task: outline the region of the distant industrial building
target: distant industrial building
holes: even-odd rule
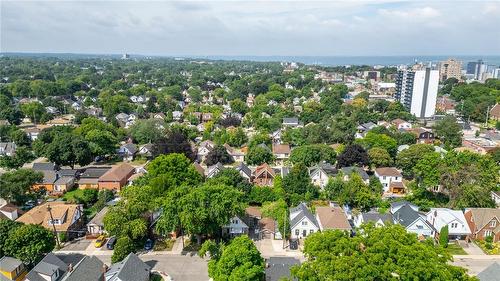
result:
[[[462,62],[452,58],[448,59],[439,63],[439,71],[440,81],[444,81],[448,79],[449,78],[455,78],[459,80],[461,79],[461,72]]]
[[[439,71],[426,68],[425,69],[416,71],[404,70],[399,71],[396,80],[396,92],[395,96],[396,100],[402,103],[410,112],[418,118],[427,118],[431,117],[435,114],[439,77]]]

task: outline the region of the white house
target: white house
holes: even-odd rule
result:
[[[238,172],[239,172],[241,176],[247,180],[248,182],[252,182],[252,173],[251,169],[242,162],[235,168]]]
[[[212,141],[206,140],[208,141],[204,141],[199,145],[197,153],[197,157],[198,161],[203,162],[208,154],[215,146],[215,145]]]
[[[427,220],[426,215],[416,211],[410,204],[406,204],[399,207],[396,212],[392,213],[394,220],[394,222],[404,226],[407,231],[412,233],[416,233],[419,239],[423,239],[435,236],[435,229]]]
[[[448,237],[451,239],[465,239],[467,235],[471,235],[471,231],[468,224],[462,211],[458,210],[453,210],[446,208],[431,208],[427,215],[427,221],[433,225],[437,232],[441,231],[442,227],[448,226]]]
[[[319,231],[319,226],[317,221],[315,217],[308,209],[305,203],[300,203],[298,206],[290,210],[290,220],[291,238],[297,239],[306,238],[308,235]]]
[[[247,224],[237,216],[231,218],[230,223],[224,226],[223,227],[223,235],[227,235],[231,237],[239,236],[240,235],[244,234],[248,234],[248,232],[249,228]]]
[[[211,178],[215,176],[224,169],[224,167],[219,161],[218,163],[212,166],[208,167],[207,178]]]
[[[353,222],[355,226],[356,227],[360,227],[363,223],[373,222],[376,227],[379,227],[384,226],[389,223],[389,224],[393,224],[394,220],[392,214],[388,212],[388,213],[383,214],[378,212],[379,211],[370,211],[368,212],[364,212],[360,213],[354,217]]]
[[[180,111],[174,111],[172,112],[173,120],[178,121],[180,121],[182,119],[183,115],[184,114]]]
[[[412,124],[404,120],[398,118],[391,121],[391,124],[395,126],[397,130],[407,130],[412,128]]]
[[[496,205],[496,206],[500,206],[500,192],[496,191],[492,191],[491,193],[491,197],[494,201]]]
[[[375,171],[375,175],[379,180],[383,186],[384,192],[385,193],[400,194],[404,194],[405,188],[403,182],[403,177],[400,171],[395,168],[391,167],[385,167],[381,168],[377,168]]]
[[[272,147],[272,152],[276,159],[276,163],[279,165],[283,165],[286,160],[288,160],[290,155],[291,151],[290,145],[286,144],[273,144]]]
[[[308,169],[311,180],[313,184],[313,185],[318,186],[322,189],[328,184],[329,180],[330,177],[334,177],[337,171],[333,165],[326,163],[320,163]]]

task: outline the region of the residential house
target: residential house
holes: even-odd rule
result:
[[[492,208],[469,208],[465,209],[464,216],[469,226],[471,233],[470,238],[473,239],[484,240],[487,236],[492,236],[494,242],[500,241],[500,209]]]
[[[273,154],[276,159],[276,163],[279,165],[283,166],[285,161],[289,159],[291,151],[290,145],[288,144],[273,144],[272,146],[272,150]]]
[[[177,121],[181,121],[183,116],[183,112],[179,111],[173,111],[172,114],[173,120]]]
[[[417,139],[417,143],[432,144],[434,143],[435,137],[434,133],[430,130],[423,128],[415,128],[410,130],[416,135]]]
[[[47,113],[54,115],[56,115],[60,113],[59,111],[60,110],[55,107],[51,106],[46,106],[48,107],[45,107]]]
[[[100,108],[93,107],[89,108],[83,111],[87,114],[91,116],[98,117],[102,115],[102,109]]]
[[[321,231],[328,230],[337,230],[350,231],[352,230],[351,226],[348,221],[347,217],[344,211],[341,207],[335,206],[320,206],[316,208],[316,220]]]
[[[28,211],[16,220],[16,221],[27,224],[36,224],[41,225],[51,231],[55,228],[57,233],[65,233],[70,238],[75,237],[83,222],[83,209],[81,205],[73,204],[65,204],[65,202],[57,201],[49,202],[36,206]]]
[[[206,123],[207,122],[212,121],[213,117],[212,113],[202,113],[201,118],[202,123]]]
[[[157,113],[150,113],[150,118],[154,119],[165,120],[166,120],[167,117],[166,116],[163,112],[159,112]]]
[[[32,169],[36,171],[55,171],[59,170],[59,166],[54,163],[40,162],[38,162],[33,164]]]
[[[491,119],[499,121],[500,119],[500,105],[498,102],[496,105],[491,108],[490,113],[490,117]]]
[[[376,127],[377,126],[375,123],[371,122],[366,122],[368,123],[364,123],[357,126],[357,133],[355,134],[355,138],[364,138],[364,137],[368,131]]]
[[[87,167],[80,175],[78,181],[78,188],[83,189],[99,189],[99,185],[98,181],[101,176],[111,169],[111,167]]]
[[[20,208],[10,203],[8,203],[4,200],[0,200],[0,220],[3,219],[15,220],[19,217],[22,212]]]
[[[208,166],[207,178],[211,178],[214,177],[220,172],[224,169],[224,166],[219,162],[214,165],[209,167]]]
[[[26,281],[48,281],[46,280],[55,281],[61,281],[66,274],[71,269],[70,266],[63,261],[53,253],[48,253],[26,276]]]
[[[36,140],[38,136],[41,131],[39,128],[35,127],[27,127],[22,129],[28,136],[31,140],[32,141]]]
[[[149,281],[151,273],[151,267],[140,259],[135,253],[130,253],[125,259],[120,262],[113,264],[105,274],[104,273],[106,281]]]
[[[16,144],[13,142],[0,142],[0,156],[14,156],[16,149]]]
[[[394,214],[397,211],[402,207],[406,205],[410,206],[413,210],[418,211],[419,211],[419,207],[407,201],[403,200],[399,201],[391,202],[390,205],[390,213]]]
[[[45,190],[47,193],[55,195],[61,194],[66,191],[64,190],[55,190],[54,188],[54,184],[58,178],[58,173],[57,175],[56,171],[50,170],[43,170],[41,171],[37,171],[42,173],[43,175],[42,181],[38,182],[32,186],[33,191],[34,190]]]
[[[244,161],[245,153],[238,149],[236,149],[232,147],[227,144],[223,144],[226,149],[228,153],[232,158],[234,161],[235,162],[242,162]]]
[[[8,120],[4,119],[0,119],[0,126],[10,126],[11,124]]]
[[[419,239],[424,239],[430,237],[434,237],[435,233],[435,228],[426,220],[426,215],[414,210],[410,205],[407,204],[400,207],[396,212],[392,213],[395,223],[402,225],[407,231],[412,233],[416,233]]]
[[[369,184],[369,176],[364,169],[354,166],[350,166],[352,167],[342,167],[341,170],[343,175],[343,179],[344,181],[348,181],[349,180],[352,173],[356,173],[360,176],[362,180],[365,184]]]
[[[245,178],[248,182],[252,182],[252,173],[251,169],[247,166],[246,167],[245,163],[241,162],[235,169],[239,172],[242,177]]]
[[[0,259],[0,280],[2,281],[6,280],[6,281],[10,280],[11,281],[19,281],[23,280],[27,273],[26,268],[23,262],[17,259],[12,257],[5,256],[1,258]]]
[[[290,118],[283,118],[282,123],[283,127],[297,127],[299,126],[299,122],[298,118],[294,117]]]
[[[363,224],[366,223],[372,223],[376,226],[378,227],[383,226],[394,223],[394,219],[391,213],[387,212],[388,213],[381,213],[377,211],[373,210],[372,210],[368,212],[362,212],[355,216],[353,220],[354,226],[358,228]]]
[[[210,140],[206,140],[206,141],[201,142],[197,150],[197,159],[200,163],[205,161],[205,159],[209,152],[214,148],[215,148],[215,144],[211,141]]]
[[[478,273],[476,277],[481,281],[497,281],[499,280],[500,272],[500,264],[496,261],[495,261],[485,269],[482,271]]]
[[[138,151],[137,147],[135,144],[131,143],[128,143],[123,145],[117,150],[117,154],[125,161],[132,161]]]
[[[150,143],[146,144],[145,144],[139,147],[139,149],[137,153],[138,154],[145,157],[152,157],[154,152],[154,145]]]
[[[450,240],[454,239],[459,240],[463,240],[472,233],[471,232],[470,229],[462,211],[458,210],[453,210],[446,208],[431,208],[427,215],[427,221],[437,230],[435,231],[441,233],[441,229],[445,226],[448,226],[448,237]]]
[[[395,126],[397,130],[407,130],[412,128],[412,126],[410,122],[403,120],[398,118],[391,121],[391,124]]]
[[[297,280],[295,279],[291,279],[291,273],[290,269],[292,266],[296,266],[300,265],[300,261],[296,258],[290,257],[271,257],[266,260],[265,277],[265,281],[277,281],[285,279],[286,280]]]
[[[135,172],[135,168],[129,164],[123,163],[120,165],[115,166],[102,175],[98,180],[98,185],[100,190],[104,189],[120,191],[122,187],[126,185],[128,180]]]
[[[69,264],[67,273],[61,281],[105,281],[104,273],[108,269],[103,262],[98,258],[94,256],[84,256],[79,262],[74,265]]]
[[[281,129],[279,129],[275,131],[270,134],[271,139],[274,144],[280,144],[281,142],[282,133]]]
[[[125,125],[129,120],[129,115],[125,113],[120,113],[116,115],[115,118],[121,125]]]
[[[257,167],[256,168],[255,173],[254,171],[253,183],[259,186],[272,186],[274,181],[275,173],[275,171],[266,163],[265,163]]]
[[[465,137],[462,141],[462,146],[473,152],[483,155],[487,154],[490,151],[498,147],[496,142],[485,138],[477,137],[479,138],[473,138],[465,139]]]
[[[328,184],[329,180],[330,177],[334,177],[337,173],[337,169],[332,165],[328,163],[323,162],[313,166],[308,169],[310,177],[312,182],[315,186],[319,186],[322,190]]]
[[[310,234],[317,232],[320,229],[317,221],[315,216],[310,212],[305,203],[300,203],[297,207],[290,209],[290,220],[291,238],[296,239],[306,238]]]
[[[491,191],[491,197],[494,201],[497,207],[500,207],[500,192],[498,191]]]
[[[92,236],[97,236],[104,233],[104,225],[103,221],[104,217],[108,211],[110,209],[106,206],[98,212],[91,220],[91,221],[87,223],[87,233]]]
[[[75,177],[69,176],[58,176],[58,177],[53,184],[53,190],[52,194],[56,194],[60,195],[70,190],[74,187],[76,183],[75,181]]]
[[[375,175],[381,183],[383,187],[384,193],[389,194],[394,194],[399,195],[405,193],[405,187],[403,181],[403,177],[400,171],[393,167],[384,167],[375,169]]]
[[[223,236],[226,236],[233,237],[249,233],[249,228],[247,224],[241,219],[237,216],[235,216],[230,220],[229,224],[226,225],[222,227],[222,232]]]

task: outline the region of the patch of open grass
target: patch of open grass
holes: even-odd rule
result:
[[[445,247],[446,252],[447,252],[452,255],[467,255],[467,254],[463,248],[459,245],[454,243],[450,243],[446,249]]]
[[[159,238],[155,243],[153,251],[171,251],[173,247],[175,241],[170,239],[161,240]]]

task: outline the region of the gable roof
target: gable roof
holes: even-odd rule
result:
[[[246,176],[247,174],[248,178],[251,178],[252,172],[250,168],[243,163],[240,163],[235,169],[240,172],[243,172]]]
[[[407,227],[414,223],[416,221],[420,219],[421,219],[431,228],[433,228],[427,221],[422,214],[416,211],[408,205],[404,205],[392,215],[395,220],[395,222]]]
[[[322,171],[329,176],[333,176],[337,174],[337,169],[332,165],[328,163],[324,162],[320,163],[319,163],[309,168],[309,174],[311,175],[317,171],[320,170]]]
[[[382,176],[397,177],[402,177],[402,174],[396,168],[392,167],[382,167],[380,168],[376,168],[375,171],[378,175]]]
[[[265,172],[267,172],[273,177],[275,176],[275,172],[267,163],[263,163],[256,168],[255,173],[255,177],[258,177]]]
[[[59,258],[53,253],[48,253],[31,271],[27,274],[26,279],[30,281],[46,281],[46,279],[39,274],[51,276],[55,271],[59,271],[59,276],[63,276],[68,271],[68,265]]]
[[[22,262],[21,261],[17,259],[12,257],[5,256],[0,259],[0,268],[2,271],[11,272],[15,270],[17,268],[22,265]]]
[[[120,181],[127,177],[136,170],[135,169],[134,167],[126,163],[122,163],[121,165],[115,166],[102,175],[99,179],[100,182],[105,181]]]
[[[291,220],[290,225],[291,229],[295,227],[299,222],[306,218],[318,228],[319,228],[318,222],[317,221],[315,217],[309,210],[305,204],[306,203],[301,203],[296,207],[291,209],[290,214],[291,217],[293,213],[297,213]]]
[[[450,229],[449,231],[450,235],[455,234],[471,234],[468,224],[466,220],[462,211],[460,210],[453,210],[446,208],[431,208],[428,213],[435,217],[434,221],[429,220],[434,227],[439,231],[444,226],[454,221],[457,221],[463,225],[463,229]]]
[[[271,257],[267,260],[268,266],[265,270],[266,281],[276,281],[280,280],[284,277],[289,278],[291,277],[290,268],[295,265],[299,265],[301,263],[298,259],[290,257]],[[291,280],[297,280],[296,278]]]
[[[289,117],[291,118],[283,118],[282,122],[284,123],[282,124],[298,124],[299,120],[298,122],[298,118],[294,117]]]
[[[113,264],[105,275],[107,281],[148,281],[150,276],[150,272],[151,268],[145,263],[134,253],[130,253],[124,260],[118,263]]]
[[[38,171],[54,171],[58,169],[58,166],[54,163],[34,163],[32,169]]]
[[[353,172],[357,172],[361,177],[364,180],[368,180],[369,178],[369,177],[365,170],[355,166],[352,166],[348,167],[342,167],[341,169],[344,175],[350,176]]]
[[[272,146],[272,150],[273,154],[289,154],[291,150],[289,144],[273,144]]]
[[[85,178],[98,178],[105,174],[105,173],[111,169],[111,167],[88,167],[81,173],[80,178],[80,179]]]
[[[89,257],[85,256],[81,261],[74,266],[73,271],[67,273],[61,281],[102,281],[104,273],[104,263],[94,256]]]
[[[472,216],[472,220],[476,226],[478,231],[479,231],[492,221],[492,219],[496,218],[500,221],[500,209],[492,208],[469,208],[465,210],[465,213],[470,212],[471,212]],[[497,224],[497,226],[494,231],[497,233],[500,231],[500,224]],[[472,229],[470,230],[474,231],[476,230]]]
[[[477,279],[478,277],[480,281],[498,281],[498,279],[500,275],[500,265],[499,263],[495,261],[495,262],[479,273],[478,272]]]
[[[135,154],[138,150],[136,145],[132,143],[128,143],[123,145],[120,147],[120,150],[126,150],[132,154]]]
[[[57,231],[66,231],[73,224],[72,220],[79,210],[79,205],[73,204],[65,204],[65,202],[55,201],[54,202],[46,203],[36,206],[28,211],[15,221],[21,222],[27,224],[36,224],[41,225],[48,229],[53,230],[52,224],[49,225],[50,214],[46,208],[50,205],[52,214],[54,219],[60,219],[64,217],[65,219],[62,224],[56,224],[54,225]]]
[[[363,220],[363,222],[378,222],[380,219],[384,224],[388,222],[392,223],[394,222],[393,215],[390,213],[388,213],[382,214],[376,211],[368,211],[370,212],[366,212],[359,214],[362,216]]]
[[[318,220],[319,225],[320,225],[322,230],[325,229],[334,229],[347,230],[351,230],[351,227],[344,212],[342,208],[339,207],[321,206],[316,208],[316,213]]]

